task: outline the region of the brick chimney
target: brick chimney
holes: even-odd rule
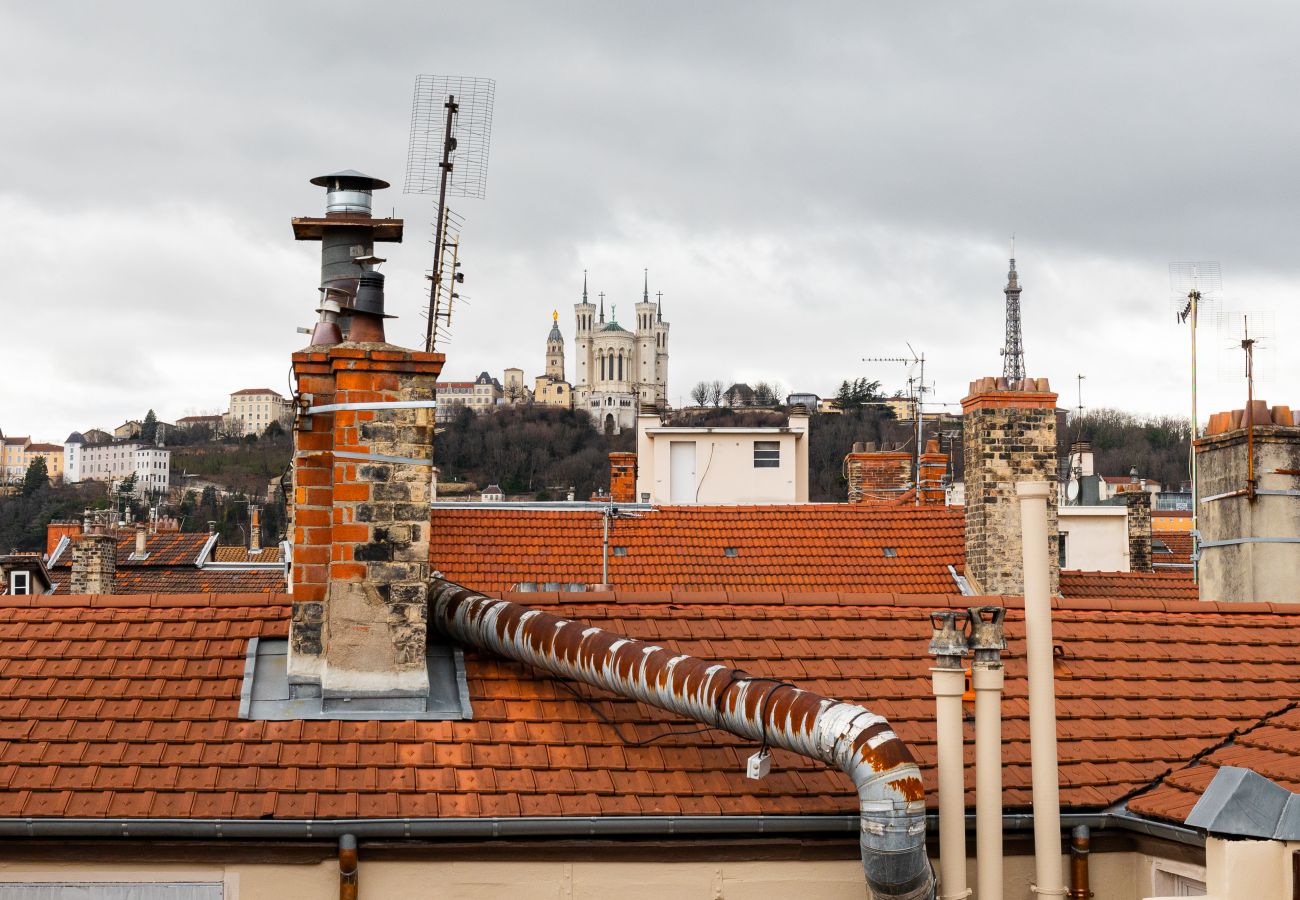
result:
[[[925,451],[920,458],[920,490],[921,502],[943,504],[946,499],[945,480],[949,459],[948,455],[940,451],[938,439],[932,439],[927,442]]]
[[[1153,572],[1151,495],[1146,489],[1122,493],[1127,507],[1127,525],[1129,556],[1129,570],[1133,572]]]
[[[874,443],[856,443],[851,453],[846,456],[844,464],[845,477],[847,482],[848,502],[868,504],[897,503],[912,485],[912,455],[908,452],[889,449],[877,450]]]
[[[1295,493],[1300,487],[1300,411],[1256,401],[1249,414],[1244,409],[1212,414],[1205,435],[1194,442],[1197,464],[1200,598],[1206,600],[1296,602],[1300,573],[1300,496]]]
[[[105,595],[114,593],[114,579],[116,563],[116,536],[110,532],[105,534],[101,526],[95,526],[89,532],[72,537],[71,572],[69,590],[71,594],[98,594]]]
[[[636,452],[611,452],[609,456],[610,464],[610,496],[613,503],[636,503],[637,456]]]
[[[1056,394],[1051,392],[1047,379],[1027,379],[1009,384],[1005,379],[987,377],[971,383],[968,396],[962,400],[965,465],[966,576],[979,593],[1019,595],[1024,591],[1019,510],[1015,484],[1021,481],[1043,481],[1055,484],[1057,476],[1056,441]],[[1048,496],[1050,591],[1059,591],[1057,491],[1051,490]]]
[[[258,505],[250,503],[249,549],[250,555],[261,553],[260,513],[260,509]]]
[[[66,536],[71,540],[82,532],[80,520],[52,520],[47,525],[47,544],[45,554],[47,559],[51,556],[58,545],[62,537]]]

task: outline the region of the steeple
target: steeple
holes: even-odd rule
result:
[[[657,293],[657,310],[656,317],[658,322],[662,322],[662,290]]]
[[[599,295],[600,303],[599,322],[603,324],[605,322],[604,303],[605,293],[600,291]]]
[[[643,293],[643,303],[649,303],[648,282],[648,267],[644,271],[644,277],[645,277]]]
[[[588,304],[588,297],[587,270],[584,268],[583,290],[582,295],[582,304]]]
[[[548,336],[548,341],[563,341],[562,335],[558,327],[558,309],[553,312],[553,321],[552,328]]]
[[[1021,324],[1020,295],[1022,289],[1018,282],[1014,252],[1014,235],[1012,241],[1012,255],[1009,261],[1008,281],[1004,291],[1006,299],[1006,325],[1005,342],[1001,352],[1004,358],[1004,367],[1003,376],[1009,384],[1024,379],[1025,371]]]

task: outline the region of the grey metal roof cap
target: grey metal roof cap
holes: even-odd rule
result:
[[[1239,767],[1223,766],[1219,770],[1186,819],[1186,825],[1204,829],[1211,834],[1282,840],[1300,840],[1300,797],[1252,770]]]
[[[67,438],[64,443],[85,443],[85,438],[80,432],[74,431]]]
[[[337,172],[315,177],[310,180],[311,184],[328,188],[336,180],[350,180],[366,182],[361,187],[372,190],[388,188],[391,184],[381,179],[372,177],[353,169],[348,169]]]

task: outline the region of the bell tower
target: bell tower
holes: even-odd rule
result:
[[[550,378],[557,382],[565,380],[564,339],[558,327],[558,309],[553,314],[553,323],[547,339],[546,352],[546,366],[545,371],[546,377]]]

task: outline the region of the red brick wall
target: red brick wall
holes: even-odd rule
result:
[[[613,452],[609,454],[611,475],[610,480],[610,495],[614,503],[636,503],[637,454],[633,452]]]
[[[893,451],[851,453],[846,457],[845,464],[848,487],[848,499],[850,503],[884,503],[897,502],[912,483],[912,458],[909,453]]]

